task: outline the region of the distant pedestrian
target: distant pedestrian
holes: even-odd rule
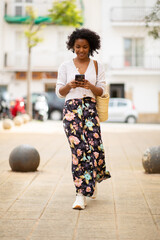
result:
[[[100,49],[100,37],[94,32],[88,29],[75,29],[70,36],[68,36],[67,48],[75,53],[76,57],[69,61],[65,62],[59,67],[57,84],[56,87],[56,92],[59,97],[65,97],[65,103],[63,113],[63,119],[64,127],[70,146],[72,154],[72,170],[73,178],[76,189],[76,200],[71,208],[76,209],[84,209],[86,205],[86,196],[89,197],[95,198],[97,193],[97,182],[101,183],[101,181],[111,177],[109,171],[106,171],[104,148],[101,137],[100,125],[96,107],[96,101],[94,97],[104,95],[106,85],[104,67],[98,62],[98,75],[96,78],[96,70],[94,62],[90,57],[96,50]]]

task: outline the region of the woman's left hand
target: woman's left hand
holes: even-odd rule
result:
[[[84,85],[80,86],[86,89],[91,89],[93,85],[87,80],[85,78],[83,84]]]
[[[84,79],[84,80],[85,81],[78,86],[86,89],[90,89],[95,96],[101,96],[103,92],[103,89],[101,87],[97,87],[90,83],[88,80]]]

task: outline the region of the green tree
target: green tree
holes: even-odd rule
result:
[[[83,18],[82,11],[78,9],[76,4],[76,0],[63,0],[61,1],[57,0],[53,2],[53,5],[51,9],[49,9],[49,16],[54,24],[61,25],[77,27],[81,26],[83,23]]]
[[[151,13],[145,17],[146,27],[149,28],[148,34],[154,38],[155,39],[160,39],[160,0],[157,0],[157,1]],[[151,22],[153,25],[153,26],[150,24]]]
[[[37,27],[37,25],[35,25],[35,19],[37,18],[35,10],[30,6],[29,5],[26,9],[26,11],[30,18],[29,19],[27,22],[29,24],[28,29],[24,31],[25,36],[27,39],[28,56],[27,63],[27,112],[30,116],[32,119],[32,110],[31,93],[31,83],[32,79],[31,62],[31,56],[32,48],[36,46],[38,46],[36,45],[44,40],[38,36],[38,35],[41,29],[45,27],[44,23],[40,23]]]
[[[32,119],[32,113],[31,92],[31,83],[32,79],[31,62],[31,58],[32,48],[36,46],[38,44],[44,40],[38,36],[40,31],[41,30],[47,25],[55,24],[60,25],[70,26],[77,27],[81,26],[83,23],[83,16],[82,11],[78,9],[76,4],[76,0],[57,0],[53,2],[53,4],[52,8],[48,10],[49,12],[49,16],[51,20],[50,22],[45,21],[40,23],[37,25],[35,24],[37,17],[37,16],[34,9],[30,6],[26,8],[27,14],[29,15],[29,19],[26,24],[29,24],[28,28],[25,32],[25,36],[27,39],[28,54],[27,69],[27,112],[31,117]],[[82,1],[80,1],[82,8]]]

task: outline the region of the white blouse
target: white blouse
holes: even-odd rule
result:
[[[75,79],[75,75],[80,73],[78,71],[78,70],[75,65],[73,60],[71,60],[61,64],[58,70],[58,77],[56,87],[56,93],[58,97],[63,98],[65,97],[65,101],[66,100],[79,98],[88,97],[96,98],[90,89],[86,89],[79,87],[73,89],[73,87],[66,96],[64,96],[60,95],[59,90],[62,86],[64,86],[69,82]],[[89,64],[85,73],[85,79],[89,81],[94,85],[103,89],[103,94],[101,95],[104,95],[106,87],[105,73],[104,68],[102,64],[98,63],[98,75],[96,79],[96,71],[94,63],[92,59],[91,58]]]

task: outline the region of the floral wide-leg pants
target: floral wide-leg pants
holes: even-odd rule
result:
[[[72,154],[72,169],[73,179],[76,189],[76,193],[81,193],[85,196],[91,197],[93,195],[95,187],[95,181],[100,182],[106,179],[111,177],[109,171],[106,171],[105,159],[104,150],[101,137],[99,118],[98,117],[96,107],[96,103],[95,99],[88,97],[81,99],[77,99],[67,100],[64,107],[63,114],[63,121],[65,132],[67,136],[70,146]]]

